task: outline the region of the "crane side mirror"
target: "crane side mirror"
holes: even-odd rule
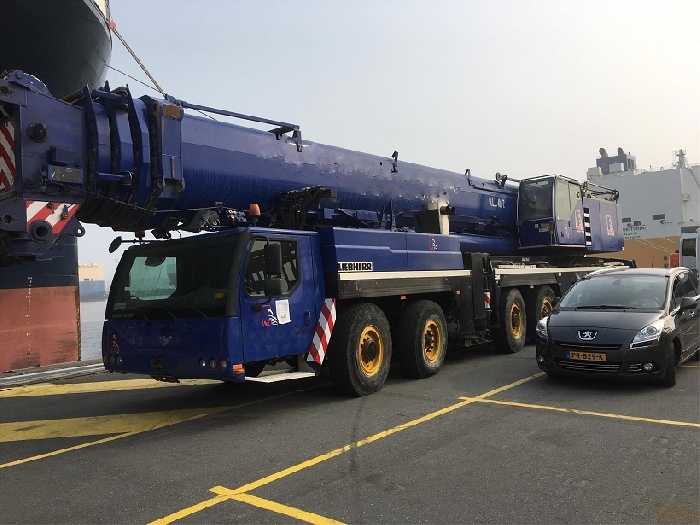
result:
[[[274,297],[283,295],[282,278],[278,277],[266,279],[263,284],[264,295],[268,297]]]
[[[282,273],[282,263],[281,244],[277,242],[269,242],[264,247],[264,258],[265,272],[266,276],[280,276]]]

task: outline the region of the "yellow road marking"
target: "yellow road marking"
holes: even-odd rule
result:
[[[389,429],[302,462],[232,490],[222,486],[217,486],[209,489],[218,496],[181,510],[154,521],[149,525],[166,525],[174,522],[229,499],[244,501],[253,497],[245,493],[247,493],[258,488],[345,453],[420,424],[431,420],[478,401],[484,398],[520,385],[545,374],[538,373],[502,387],[489,391],[474,398],[462,398],[462,401]],[[318,516],[298,509],[292,509],[309,517]],[[333,523],[330,521],[308,521],[312,523]],[[305,522],[306,518],[292,516]],[[246,498],[242,498],[244,494]]]
[[[343,522],[338,521],[319,515],[288,506],[269,500],[248,494],[240,494],[229,497],[235,500],[239,501],[280,514],[285,515],[298,520],[318,525],[342,525]]]
[[[189,410],[193,415],[187,419],[179,418],[163,418],[158,426],[154,426],[151,421],[147,421],[147,426],[140,428],[136,427],[136,430],[90,442],[58,450],[43,454],[9,462],[4,464],[0,464],[0,469],[42,459],[104,443],[118,439],[132,436],[144,432],[183,422],[197,419],[214,413],[237,409],[252,405],[258,404],[294,394],[296,391],[290,392],[242,403],[237,405],[204,409],[197,409]],[[31,425],[32,422],[24,422],[23,425]],[[173,411],[164,413],[167,414],[180,411]],[[112,429],[117,427],[106,427]],[[27,429],[24,431],[31,431],[31,429]],[[8,425],[13,425],[16,423],[11,423]]]
[[[169,383],[148,379],[132,379],[128,380],[103,381],[74,384],[44,384],[17,386],[0,390],[0,398],[32,397],[101,392],[114,391],[123,391],[140,389],[159,388],[178,386],[195,386],[213,384],[221,384],[222,381],[193,379],[189,380],[180,380],[180,383]]]
[[[54,420],[39,420],[4,423],[0,423],[0,443],[30,440],[92,436],[110,434],[143,432],[227,410],[230,407],[216,407],[205,409],[185,409],[169,411],[89,417]]]
[[[2,464],[0,464],[0,469],[15,466],[29,462],[39,460],[69,452],[89,447],[91,446],[105,443],[137,434],[139,432],[133,432],[105,438],[99,440],[86,443],[67,448],[57,450],[23,459],[17,460]]]
[[[180,519],[187,516],[201,511],[228,500],[232,497],[228,495],[220,495],[215,497],[208,499],[175,513],[151,522],[149,525],[164,525]]]
[[[534,409],[547,410],[568,413],[572,413],[580,415],[587,415],[617,419],[646,422],[660,424],[676,426],[687,426],[700,428],[700,424],[698,423],[670,420],[665,420],[608,413],[603,413],[583,410],[541,405],[485,399],[479,397],[475,398],[462,397],[459,399],[470,400],[477,402]]]

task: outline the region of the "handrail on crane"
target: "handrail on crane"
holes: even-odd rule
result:
[[[247,115],[231,111],[218,109],[202,105],[192,104],[182,100],[175,99],[174,97],[166,95],[167,101],[185,108],[237,118],[253,122],[264,123],[278,127],[268,131],[276,136],[278,141],[282,134],[293,132],[292,138],[294,139],[297,146],[297,151],[302,152],[302,140],[300,126],[285,122],[273,120],[251,115]]]

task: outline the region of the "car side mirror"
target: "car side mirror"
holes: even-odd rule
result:
[[[680,306],[680,310],[681,312],[686,310],[693,309],[697,308],[699,302],[695,299],[690,297],[682,297]]]
[[[552,301],[552,308],[556,308],[560,302],[561,301],[561,297],[557,297],[555,296]]]

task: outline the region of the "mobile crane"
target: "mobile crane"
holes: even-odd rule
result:
[[[440,370],[449,342],[467,345],[491,340],[501,352],[518,352],[540,318],[551,310],[554,298],[591,269],[619,262],[593,257],[597,253],[620,251],[624,247],[617,192],[555,174],[516,181],[498,173],[493,181],[399,161],[397,151],[385,158],[303,140],[298,125],[196,105],[175,99],[133,98],[127,88],[90,90],[86,87],[62,100],[53,98],[39,80],[17,71],[0,80],[0,255],[0,265],[59,257],[65,237],[83,235],[82,221],[136,234],[135,245],[124,252],[110,289],[102,345],[104,365],[109,371],[142,373],[167,382],[196,377],[233,381],[258,376],[266,365],[284,361],[315,375],[328,371],[336,387],[349,395],[365,395],[382,388],[393,356],[408,377],[428,377]],[[268,132],[205,118],[193,112],[227,116],[273,127]],[[198,234],[173,240],[170,232],[181,230]],[[157,241],[143,243],[144,231],[150,230]]]

